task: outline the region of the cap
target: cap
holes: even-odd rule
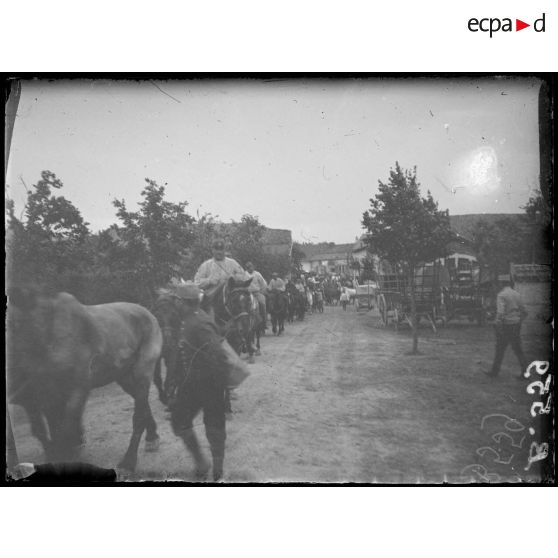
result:
[[[214,242],[213,240],[212,247],[214,249],[218,249],[222,250],[225,248],[224,241],[220,240],[215,240]]]
[[[201,292],[199,288],[195,283],[191,282],[186,282],[186,283],[178,285],[175,290],[175,295],[180,298],[190,300],[199,300],[200,298]]]

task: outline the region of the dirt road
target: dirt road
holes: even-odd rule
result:
[[[383,330],[377,315],[373,312],[357,312],[351,305],[345,313],[340,307],[326,307],[323,314],[313,314],[303,321],[288,326],[283,337],[262,337],[262,355],[250,369],[252,374],[239,389],[233,404],[235,413],[229,422],[224,482],[321,482],[393,483],[481,481],[488,482],[539,480],[537,464],[527,467],[531,442],[541,436],[538,422],[528,412],[537,396],[526,393],[527,380],[517,381],[518,366],[510,350],[506,356],[500,378],[490,380],[480,370],[490,366],[493,350],[493,334],[490,327],[481,328],[468,323],[450,324],[435,334],[425,326],[421,328],[420,355],[407,355],[411,347],[410,331]],[[112,468],[124,453],[131,430],[132,401],[116,384],[92,392],[85,414],[86,440],[82,460]],[[161,447],[157,453],[140,452],[138,478],[191,480],[193,463],[171,430],[168,416],[152,388],[151,401],[161,437]],[[29,428],[21,410],[10,406],[20,461],[42,461],[40,448],[29,432]],[[524,333],[526,355],[531,359],[549,358],[548,329]],[[200,416],[195,427],[209,455]]]

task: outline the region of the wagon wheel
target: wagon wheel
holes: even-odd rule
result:
[[[383,326],[387,328],[388,322],[387,311],[387,307],[385,298],[383,294],[380,294],[378,298],[378,308]]]

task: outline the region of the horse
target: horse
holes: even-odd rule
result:
[[[180,330],[182,318],[178,299],[171,288],[159,290],[157,299],[151,311],[157,319],[163,335],[163,344],[161,358],[158,362],[155,371],[154,382],[158,391],[160,401],[167,406],[171,406],[175,398],[178,385],[178,380],[175,376],[178,355]],[[166,373],[164,381],[162,377],[161,360],[165,362]]]
[[[326,304],[331,305],[336,305],[338,302],[340,293],[338,287],[333,283],[329,282],[324,285],[324,295]]]
[[[280,336],[284,331],[284,323],[288,313],[288,301],[286,293],[275,291],[271,291],[268,296],[268,310],[271,316],[272,328],[273,333]]]
[[[162,349],[162,334],[156,319],[148,310],[136,304],[121,302],[91,306],[82,305],[72,294],[39,292],[36,288],[16,287],[9,290],[7,351],[8,355],[8,397],[10,402],[22,406],[26,411],[30,421],[32,434],[42,443],[47,461],[73,461],[79,459],[79,448],[83,443],[83,413],[89,395],[92,389],[116,382],[134,398],[133,431],[128,448],[118,467],[132,471],[136,469],[138,446],[146,429],[146,450],[155,451],[159,445],[159,438],[148,400],[149,390]]]
[[[293,294],[293,305],[292,307],[293,317],[297,316],[296,317],[299,321],[303,321],[306,309],[306,297],[305,293],[298,291]]]
[[[255,363],[254,355],[260,355],[260,336],[263,329],[263,324],[256,300],[247,289],[253,279],[245,281],[239,281],[230,276],[228,281],[222,284],[206,299],[202,303],[202,308],[208,310],[212,309],[215,322],[235,351],[240,355],[243,351],[248,353],[248,363]]]
[[[346,292],[349,296],[349,302],[354,305],[355,304],[356,296],[356,290],[355,288],[345,287],[345,290]]]

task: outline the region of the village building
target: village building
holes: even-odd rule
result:
[[[350,270],[349,266],[351,262],[353,245],[352,243],[343,244],[325,243],[313,245],[309,244],[302,245],[301,249],[304,254],[301,264],[304,272],[308,273],[313,272],[319,275],[334,275],[341,276],[350,274]]]

